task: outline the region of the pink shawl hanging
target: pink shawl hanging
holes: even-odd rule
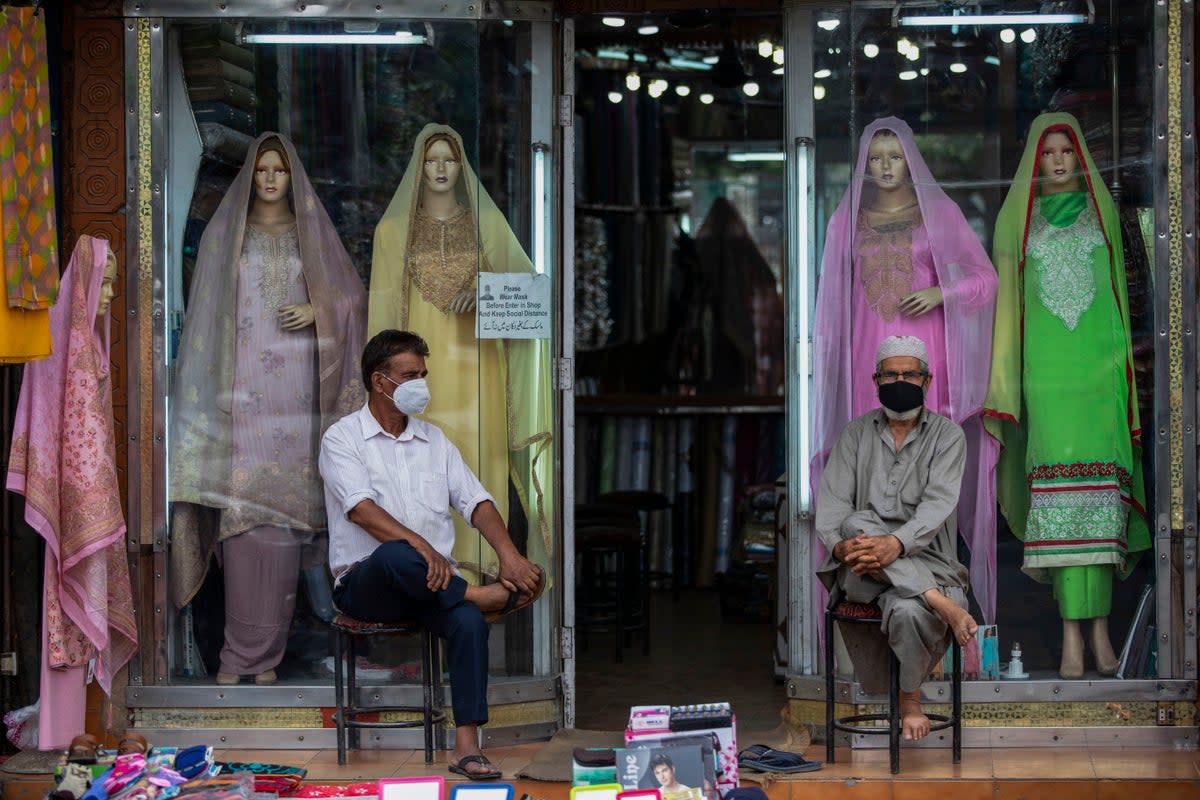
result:
[[[126,528],[117,479],[109,361],[110,316],[96,316],[109,247],[107,241],[81,235],[61,280],[59,301],[49,312],[55,350],[49,358],[26,365],[17,409],[6,488],[26,497],[25,520],[46,540],[44,664],[55,670],[81,667],[96,656],[96,676],[105,693],[110,693],[114,675],[136,652],[137,633],[124,539]],[[53,698],[43,697],[43,709]]]
[[[274,136],[284,145],[290,166],[292,200],[305,284],[315,317],[318,357],[318,401],[321,432],[343,415],[360,407],[364,401],[359,360],[365,343],[366,291],[290,140],[279,133],[264,132],[250,145],[243,165],[203,233],[192,280],[173,387],[169,494],[172,501],[172,592],[178,606],[183,607],[201,586],[218,536],[216,510],[227,508],[238,490],[232,476],[232,392],[235,364],[237,277],[259,145]]]
[[[949,408],[938,410],[962,426],[967,437],[968,461],[959,508],[959,528],[972,553],[971,584],[987,622],[995,619],[995,468],[998,446],[983,430],[980,415],[988,384],[994,304],[998,275],[978,239],[959,208],[937,184],[918,149],[910,126],[896,117],[873,120],[863,132],[851,183],[828,224],[819,280],[813,330],[813,429],[812,487],[815,498],[827,454],[851,417],[853,383],[871,380],[871,375],[852,375],[852,348],[865,348],[874,353],[880,342],[855,342],[851,339],[856,237],[868,151],[872,137],[880,130],[889,129],[899,138],[925,224],[937,276],[944,300],[946,375],[940,376],[949,391]]]

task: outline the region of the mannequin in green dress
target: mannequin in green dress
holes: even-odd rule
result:
[[[1140,428],[1135,397],[1123,255],[1116,209],[1086,150],[1077,121],[1068,114],[1056,113],[1041,115],[1032,125],[1026,150],[996,224],[993,259],[1000,278],[991,375],[985,410],[986,427],[1004,445],[997,471],[997,495],[1011,529],[1024,543],[1023,571],[1053,588],[1063,629],[1060,676],[1079,679],[1084,673],[1084,623],[1090,627],[1089,642],[1097,673],[1112,676],[1119,665],[1108,631],[1114,577],[1126,577],[1140,554],[1150,546],[1140,465]]]

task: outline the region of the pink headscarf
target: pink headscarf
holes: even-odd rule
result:
[[[96,676],[105,693],[110,693],[114,674],[135,654],[137,634],[124,540],[126,529],[117,477],[109,360],[110,317],[96,315],[109,249],[107,241],[81,235],[61,280],[59,299],[49,312],[55,352],[47,359],[26,364],[19,397],[6,488],[26,497],[25,520],[45,539],[48,664],[53,667],[80,667],[97,655]]]
[[[873,120],[863,132],[851,183],[830,220],[827,231],[818,288],[813,335],[813,376],[814,380],[812,486],[815,498],[823,465],[838,435],[851,419],[853,384],[871,379],[869,375],[853,375],[851,348],[868,348],[873,354],[880,342],[855,342],[851,339],[856,234],[869,146],[876,132],[890,130],[899,138],[925,225],[944,304],[946,367],[945,383],[949,393],[949,408],[938,410],[962,426],[967,437],[968,461],[959,508],[960,531],[972,550],[971,583],[986,620],[994,619],[995,571],[995,466],[998,449],[994,440],[983,432],[980,415],[988,384],[997,275],[983,247],[955,202],[938,186],[917,147],[910,126],[896,117]]]

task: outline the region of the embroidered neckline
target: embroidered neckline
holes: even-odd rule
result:
[[[1075,330],[1081,317],[1091,306],[1097,294],[1096,280],[1091,259],[1094,250],[1105,243],[1096,213],[1090,202],[1084,207],[1070,224],[1061,227],[1053,225],[1042,212],[1042,197],[1035,200],[1029,223],[1029,231],[1026,253],[1035,257],[1034,267],[1037,277],[1037,296],[1042,305],[1063,323],[1068,330]]]

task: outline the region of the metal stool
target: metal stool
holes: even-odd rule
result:
[[[598,504],[631,509],[639,513],[639,529],[642,535],[642,545],[643,571],[647,580],[670,581],[674,601],[678,602],[683,569],[682,565],[683,551],[678,520],[673,512],[674,504],[664,495],[658,492],[643,490],[616,490],[599,495],[596,499]],[[648,520],[650,513],[667,511],[671,523],[668,533],[671,541],[672,563],[669,570],[649,570],[649,552],[650,544],[648,532],[641,526],[642,514]]]
[[[440,707],[442,696],[440,657],[437,640],[429,630],[413,622],[376,623],[357,620],[339,612],[331,623],[334,633],[334,666],[338,764],[345,765],[348,746],[354,749],[359,747],[359,728],[394,729],[424,727],[425,759],[427,765],[433,761],[434,726],[446,722],[446,713]],[[422,670],[423,704],[419,706],[358,706],[356,696],[356,640],[377,636],[409,636],[422,635]],[[423,719],[385,722],[356,719],[361,714],[379,714],[386,712],[421,712]],[[348,656],[348,674],[343,681],[343,655]]]
[[[885,735],[889,737],[890,770],[893,775],[899,773],[900,734],[899,693],[899,663],[894,652],[889,651],[889,706],[886,713],[859,714],[835,718],[834,629],[836,621],[854,624],[882,625],[882,613],[877,604],[863,604],[838,600],[833,595],[825,615],[826,728],[826,762],[835,763],[835,731],[839,730],[858,734]],[[962,677],[960,645],[952,636],[952,712],[950,716],[926,713],[931,722],[930,732],[952,729],[953,764],[961,763]],[[888,722],[887,726],[858,726],[862,722]]]
[[[615,641],[615,662],[622,663],[624,638],[639,630],[643,637],[643,654],[649,654],[649,588],[642,569],[640,531],[636,528],[607,525],[576,527],[575,536],[579,573],[577,584],[577,629],[583,638],[588,632],[613,633]]]

